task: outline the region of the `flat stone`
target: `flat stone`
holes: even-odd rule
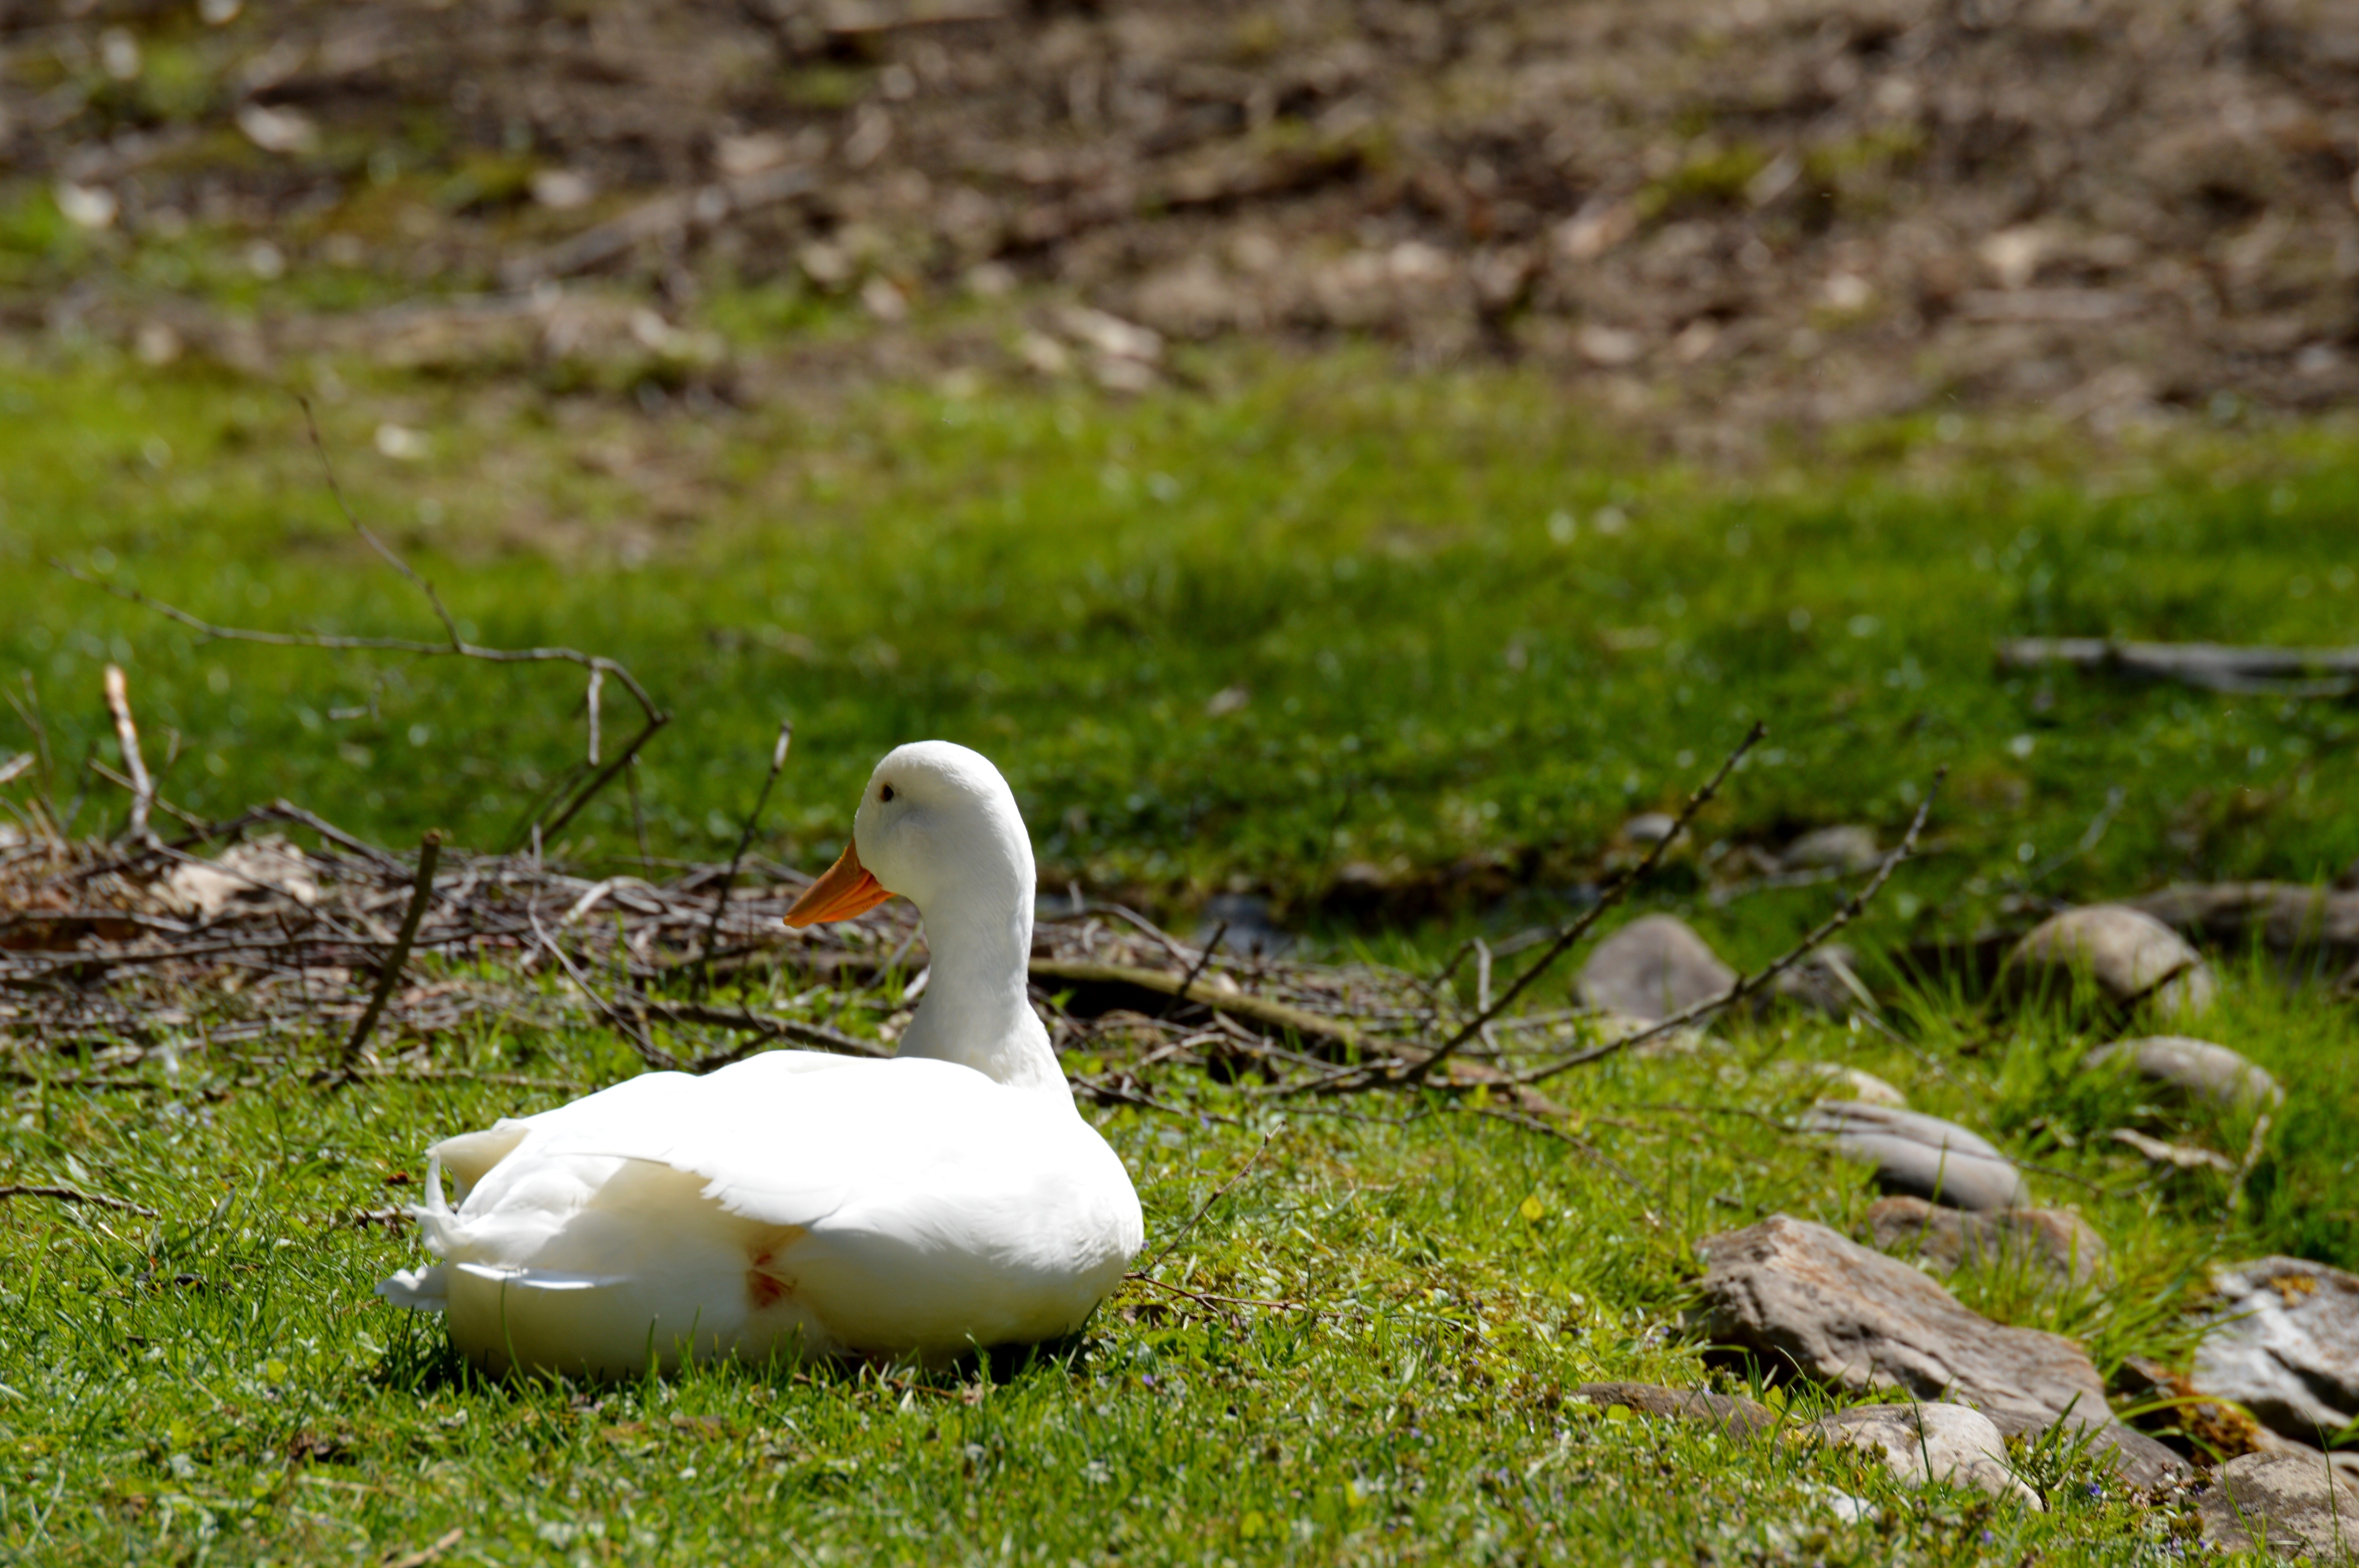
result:
[[[2315,1444],[2359,1416],[2359,1276],[2315,1263],[2278,1255],[2214,1269],[2212,1281],[2222,1309],[2198,1345],[2189,1381],[2202,1395],[2240,1404],[2266,1427],[2293,1440]]]
[[[2117,1011],[2137,1007],[2158,1017],[2199,1016],[2211,1008],[2217,991],[2213,975],[2192,946],[2156,917],[2123,905],[2095,905],[2060,912],[2027,934],[2007,956],[2001,985],[2018,1000],[2050,999],[2072,1000],[2081,984],[2092,985],[2107,1006]]]
[[[2078,1411],[2063,1422],[2043,1422],[2008,1415],[1993,1416],[1994,1422],[2007,1440],[2040,1441],[2060,1423],[2071,1428],[2068,1443],[2086,1443],[2088,1454],[2107,1463],[2117,1476],[2132,1487],[2150,1488],[2186,1479],[2196,1473],[2187,1460],[2154,1437],[2119,1422],[2082,1422]]]
[[[2347,1562],[2359,1537],[2359,1496],[2338,1485],[2321,1455],[2309,1458],[2280,1453],[2242,1454],[2224,1463],[2198,1503],[2203,1540],[2232,1551],[2265,1551],[2288,1559],[2310,1554],[2326,1563]]]
[[[1602,1407],[1620,1405],[1646,1415],[1705,1422],[1732,1436],[1753,1437],[1777,1425],[1777,1412],[1751,1399],[1697,1390],[1682,1390],[1636,1382],[1602,1382],[1581,1385],[1573,1390],[1574,1397]]]
[[[1935,1481],[1968,1485],[2041,1509],[2039,1498],[2008,1467],[2003,1433],[1987,1415],[1961,1404],[1930,1401],[1914,1404],[1875,1404],[1847,1407],[1807,1427],[1831,1443],[1876,1453],[1898,1479],[1913,1487]]]
[[[1865,1216],[1870,1240],[1880,1251],[1914,1257],[1936,1273],[1946,1275],[1964,1267],[1983,1271],[2035,1271],[2058,1286],[2109,1281],[2108,1249],[2103,1238],[2079,1215],[2069,1210],[2018,1208],[1962,1212],[1911,1196],[1895,1195],[1872,1204]]]
[[[1788,845],[1778,857],[1785,866],[1797,870],[1860,872],[1879,863],[1884,853],[1872,828],[1856,825],[1840,825],[1815,829],[1804,834]]]
[[[2059,1335],[1998,1325],[1962,1306],[1946,1289],[1909,1264],[1861,1246],[1822,1226],[1779,1215],[1697,1244],[1709,1268],[1701,1286],[1700,1325],[1712,1345],[1750,1354],[1828,1385],[1860,1390],[1900,1390],[1925,1400],[1951,1398],[1993,1416],[2102,1425],[2109,1418],[2103,1382],[2082,1349]]]
[[[2031,1195],[2019,1171],[1995,1148],[1973,1133],[1935,1117],[1857,1100],[1823,1100],[1802,1118],[1801,1130],[1832,1136],[1842,1155],[1874,1165],[1875,1182],[1884,1191],[1923,1197],[1962,1209],[1995,1209],[2026,1206]]]
[[[2205,1099],[2235,1108],[2283,1102],[2283,1091],[2271,1076],[2227,1046],[2180,1036],[2157,1036],[2121,1042],[2094,1049],[2082,1059],[2081,1071],[2093,1074],[2120,1064],[2143,1079],[2172,1088],[2190,1098]]]
[[[1657,1022],[1726,991],[1738,977],[1688,925],[1673,916],[1654,914],[1631,922],[1598,945],[1584,963],[1576,984],[1585,1005]]]

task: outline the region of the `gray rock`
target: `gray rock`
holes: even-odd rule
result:
[[[1574,1397],[1602,1407],[1619,1405],[1647,1415],[1707,1422],[1733,1437],[1750,1437],[1775,1428],[1778,1416],[1767,1407],[1747,1398],[1634,1382],[1603,1382],[1581,1385],[1573,1390]]]
[[[2001,986],[2017,999],[2073,1000],[2080,984],[2090,984],[2109,1008],[2118,1011],[2138,1007],[2158,1017],[2199,1016],[2212,1007],[2217,990],[2213,976],[2194,948],[2169,927],[2149,914],[2122,905],[2098,905],[2065,911],[2042,923],[2019,942],[2006,959]]]
[[[2186,1479],[2195,1474],[2191,1465],[2178,1454],[2153,1437],[2118,1422],[2082,1422],[2075,1417],[2061,1422],[2042,1422],[2007,1415],[1993,1416],[1994,1422],[2007,1439],[2038,1442],[2060,1424],[2068,1428],[2067,1443],[2086,1444],[2088,1454],[2107,1463],[2117,1476],[2132,1487],[2150,1488]]]
[[[1885,1191],[1923,1197],[1962,1210],[2024,1207],[2031,1195],[2020,1173],[1999,1151],[1975,1134],[1935,1117],[1861,1101],[1827,1100],[1819,1102],[1801,1120],[1802,1130],[1832,1136],[1842,1155],[1875,1165],[1875,1180]]]
[[[2203,1540],[2232,1551],[2265,1551],[2288,1558],[2313,1555],[2325,1563],[2344,1563],[2359,1555],[2359,1497],[2337,1485],[2321,1454],[2309,1459],[2279,1452],[2240,1455],[2223,1464],[2199,1504]]]
[[[2157,1036],[2112,1044],[2086,1054],[2081,1064],[2082,1072],[2095,1073],[2121,1064],[2140,1077],[2170,1087],[2191,1098],[2201,1098],[2235,1108],[2283,1102],[2283,1091],[2271,1076],[2235,1052],[2222,1045],[2180,1036]]]
[[[1656,1022],[1726,991],[1738,977],[1691,928],[1676,917],[1656,914],[1633,921],[1599,944],[1583,965],[1577,984],[1584,1004]]]
[[[1779,858],[1785,865],[1795,870],[1858,872],[1875,866],[1884,856],[1873,828],[1855,825],[1841,825],[1814,829],[1798,838],[1782,851]]]
[[[2059,1286],[2109,1281],[2108,1249],[2103,1238],[2079,1215],[2067,1210],[2008,1208],[1966,1213],[1911,1196],[1890,1196],[1871,1206],[1865,1217],[1870,1240],[1882,1252],[1911,1256],[1943,1276],[1963,1267],[1983,1271],[2035,1271]]]
[[[1697,1244],[1709,1268],[1701,1286],[1700,1326],[1714,1346],[1745,1351],[1825,1384],[1860,1390],[1903,1390],[1926,1401],[1947,1397],[1998,1418],[2102,1424],[2109,1419],[2103,1383],[2082,1348],[2058,1335],[1997,1325],[1962,1306],[1945,1289],[1912,1266],[1854,1243],[1822,1226],[1780,1215]]]
[[[1913,1487],[1935,1480],[1971,1486],[2041,1509],[2039,1498],[2009,1468],[2002,1433],[1987,1415],[1966,1406],[1943,1402],[1850,1406],[1810,1425],[1809,1429],[1830,1442],[1876,1453],[1897,1478]]]
[[[2215,1269],[2212,1281],[2223,1308],[2198,1345],[2190,1381],[2198,1393],[2243,1405],[2263,1425],[2291,1439],[2313,1443],[2350,1423],[2359,1412],[2359,1277],[2323,1265],[2285,1257],[2269,1257]]]

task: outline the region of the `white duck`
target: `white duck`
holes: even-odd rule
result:
[[[889,1061],[781,1050],[703,1076],[650,1073],[552,1110],[437,1142],[419,1217],[436,1264],[387,1279],[378,1292],[400,1305],[445,1312],[453,1344],[475,1364],[622,1378],[708,1357],[876,1353],[940,1363],[973,1346],[1037,1342],[1073,1332],[1118,1281],[1143,1240],[1141,1208],[1122,1162],[1079,1113],[1026,989],[1036,878],[1029,839],[1009,787],[987,759],[962,746],[932,741],[897,748],[873,772],[843,856],[788,912],[789,925],[846,918],[901,893],[924,915],[933,969],[923,1000]],[[445,1169],[467,1189],[455,1210],[444,1199]]]

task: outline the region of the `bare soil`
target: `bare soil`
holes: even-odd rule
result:
[[[1312,344],[1354,335],[1397,343],[1413,364],[1514,358],[1554,368],[1611,408],[1668,416],[1704,451],[1773,430],[1929,410],[2037,410],[2098,428],[2174,411],[2319,408],[2359,391],[2359,5],[2330,0],[1496,0],[1018,5],[1010,0],[205,0],[89,2],[0,7],[0,207],[52,197],[92,237],[68,275],[17,265],[5,317],[17,333],[97,325],[162,360],[196,337],[234,361],[335,340],[318,294],[228,319],[137,259],[190,232],[231,236],[264,277],[348,275],[375,284],[363,336],[404,363],[549,353],[552,332],[695,367],[724,358],[698,308],[731,287],[780,283],[874,325],[850,337],[886,368],[1093,376],[1120,390],[1169,374],[1170,342],[1242,337]],[[388,296],[480,296],[457,315],[386,310]],[[785,326],[736,359],[790,362],[810,338]]]

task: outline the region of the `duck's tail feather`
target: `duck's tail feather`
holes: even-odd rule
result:
[[[447,1303],[447,1277],[445,1265],[437,1263],[421,1269],[397,1271],[375,1286],[375,1293],[396,1305],[414,1310],[439,1313],[445,1310]]]
[[[429,1169],[425,1188],[425,1203],[410,1206],[409,1214],[419,1222],[425,1248],[439,1259],[447,1258],[458,1218],[445,1201],[440,1145],[429,1152]],[[446,1309],[448,1291],[448,1264],[440,1261],[420,1269],[398,1271],[377,1285],[375,1293],[397,1305],[421,1311],[440,1312]]]

